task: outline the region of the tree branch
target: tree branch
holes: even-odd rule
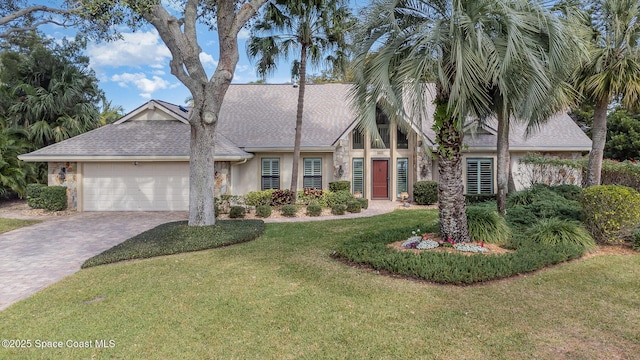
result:
[[[8,24],[8,23],[17,19],[36,12],[42,12],[54,14],[65,15],[71,15],[75,13],[78,9],[63,9],[47,7],[47,6],[38,5],[18,10],[8,15],[4,16],[0,18],[0,26]]]

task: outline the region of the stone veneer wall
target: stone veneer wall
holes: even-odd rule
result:
[[[229,183],[230,185],[230,180],[231,166],[230,162],[217,161],[215,164],[215,183],[214,187],[215,195],[218,196],[228,194],[230,194]]]
[[[48,162],[48,186],[63,186],[67,187],[67,209],[76,210],[78,201],[77,190],[77,182],[78,178],[77,169],[77,162]]]
[[[416,149],[417,159],[416,163],[417,179],[419,181],[428,181],[433,180],[433,160],[432,156],[425,151],[422,147],[418,146]]]
[[[351,179],[351,172],[350,168],[351,162],[351,154],[350,143],[348,137],[351,133],[347,133],[347,135],[343,136],[338,142],[336,149],[333,154],[333,161],[334,165],[333,170],[333,179],[337,181],[338,180],[347,180]],[[343,173],[341,178],[338,174],[341,165],[342,167]]]

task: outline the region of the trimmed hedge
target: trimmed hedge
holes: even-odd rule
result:
[[[261,205],[256,207],[256,212],[255,210],[256,216],[263,218],[267,218],[271,215],[272,211],[272,210],[271,206],[267,205]]]
[[[61,211],[67,209],[67,187],[63,186],[48,186],[41,189],[40,197],[42,201],[44,209],[51,211]]]
[[[342,190],[335,192],[326,192],[324,196],[327,203],[328,207],[333,207],[338,204],[345,205],[351,200],[355,199],[354,195],[347,190]]]
[[[240,206],[232,206],[229,213],[229,218],[233,218],[231,219],[238,218],[244,218],[244,217],[246,214],[246,210],[244,207]]]
[[[341,181],[337,181],[329,182],[329,189],[331,192],[346,191],[350,191],[350,181],[344,180],[339,180]]]
[[[244,196],[245,198],[245,203],[250,206],[256,207],[261,206],[270,205],[272,201],[272,196],[273,190],[265,190],[263,191],[252,191],[248,193]]]
[[[349,201],[348,201],[346,205],[346,211],[352,213],[360,213],[361,211],[361,207],[360,202],[354,199]]]
[[[414,183],[413,190],[413,200],[415,204],[422,205],[428,205],[435,204],[438,200],[438,183],[434,181],[419,181]]]
[[[295,217],[298,211],[298,207],[295,205],[291,204],[287,204],[287,205],[282,206],[281,211],[282,215],[289,217]]]
[[[631,239],[633,230],[637,227],[640,222],[640,193],[630,187],[614,185],[602,185],[590,187],[584,190],[582,194],[585,217],[585,224],[587,228],[598,242],[605,243],[619,243]]]
[[[361,209],[365,209],[364,210],[368,209],[369,200],[365,198],[356,198],[355,200],[359,202],[360,204]]]
[[[26,189],[27,201],[28,206],[35,209],[44,209],[44,204],[41,198],[41,193],[43,188],[48,187],[43,184],[28,184]]]
[[[347,205],[343,204],[334,204],[331,208],[331,213],[334,215],[344,215],[347,208]]]
[[[322,212],[322,208],[318,202],[316,201],[311,201],[307,207],[306,212],[307,215],[317,217],[315,216],[320,216]]]
[[[577,258],[583,255],[584,249],[581,245],[570,244],[543,245],[531,242],[522,244],[517,248],[515,252],[489,256],[480,254],[471,255],[434,251],[426,251],[416,254],[409,252],[401,252],[391,248],[387,244],[404,239],[415,229],[407,228],[405,229],[393,229],[367,233],[363,234],[345,242],[334,251],[333,256],[341,260],[366,266],[379,271],[385,271],[410,277],[440,283],[462,285],[494,280],[534,271],[549,266]]]

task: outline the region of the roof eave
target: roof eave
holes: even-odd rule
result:
[[[244,147],[243,150],[247,152],[253,153],[270,152],[293,152],[293,147]],[[310,146],[308,147],[302,147],[300,151],[303,152],[331,152],[335,151],[335,146]]]
[[[101,156],[57,155],[21,155],[17,157],[22,161],[29,162],[108,162],[131,161],[149,162],[154,161],[158,162],[189,161],[189,156]],[[215,161],[240,161],[253,158],[254,154],[248,154],[244,155],[215,155]]]

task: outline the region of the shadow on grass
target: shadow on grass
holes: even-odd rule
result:
[[[148,258],[209,249],[250,241],[259,237],[264,230],[264,222],[260,220],[218,220],[214,226],[192,227],[188,226],[186,221],[173,222],[160,225],[125,241],[87,260],[81,267],[85,268],[127,260]]]

